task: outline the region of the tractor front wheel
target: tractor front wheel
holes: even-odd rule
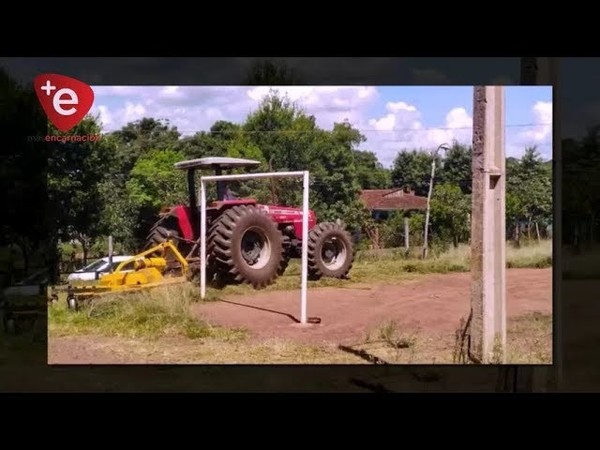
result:
[[[318,224],[309,232],[308,251],[308,260],[309,278],[313,280],[319,279],[322,277],[339,278],[338,279],[346,278],[353,264],[353,249],[351,236],[344,228],[336,223],[328,222]]]
[[[251,284],[255,288],[263,288],[273,283],[284,270],[285,259],[283,241],[283,236],[271,218],[258,208],[244,205],[234,207],[226,211],[216,221],[209,231],[207,246],[212,266],[221,277],[231,278],[235,281]]]

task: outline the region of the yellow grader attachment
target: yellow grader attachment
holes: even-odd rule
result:
[[[170,241],[165,241],[120,263],[112,273],[101,276],[97,285],[85,286],[67,286],[67,302],[69,309],[78,309],[80,302],[106,294],[147,289],[186,281],[189,267],[187,261]],[[180,275],[166,278],[164,274],[169,265],[166,256],[168,252],[171,252],[179,264],[181,271]],[[160,253],[162,257],[149,257],[155,253]]]

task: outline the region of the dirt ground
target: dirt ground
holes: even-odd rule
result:
[[[251,296],[227,299],[219,302],[195,305],[195,313],[213,323],[229,327],[243,327],[249,330],[253,339],[292,339],[297,342],[316,344],[331,342],[340,344],[351,343],[384,322],[393,321],[403,330],[420,330],[435,334],[453,332],[457,329],[461,318],[468,314],[470,306],[470,273],[454,273],[429,275],[396,285],[350,286],[346,288],[323,288],[310,290],[307,311],[309,317],[318,317],[321,321],[319,325],[300,326],[300,291],[258,293]],[[552,313],[552,274],[550,269],[515,269],[507,271],[507,316],[518,316],[531,312]]]
[[[375,328],[393,320],[400,332],[421,332],[434,339],[438,336],[452,337],[459,325],[460,320],[468,314],[470,303],[470,273],[454,273],[420,276],[400,284],[350,285],[346,288],[322,288],[309,290],[308,316],[321,319],[318,325],[301,326],[299,322],[300,310],[300,291],[282,291],[258,292],[250,296],[232,296],[220,301],[194,305],[192,314],[211,323],[226,327],[242,327],[249,332],[248,339],[238,345],[240,354],[250,345],[261,345],[277,341],[282,353],[286,351],[284,341],[312,345],[352,345],[364,339]],[[198,351],[199,345],[193,342],[148,343],[116,342],[115,338],[83,336],[50,337],[48,346],[49,364],[174,363],[173,358],[167,356],[177,347],[183,361],[191,362],[196,358],[189,355]],[[507,311],[509,319],[536,312],[552,314],[552,269],[509,269],[507,273]],[[208,342],[201,345],[205,360],[213,350]]]

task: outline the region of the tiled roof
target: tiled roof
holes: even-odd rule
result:
[[[427,198],[415,195],[414,192],[406,192],[401,189],[397,188],[395,189],[379,189],[363,190],[361,194],[361,199],[368,209],[372,210],[376,209],[381,210],[422,210],[426,209],[427,203]]]

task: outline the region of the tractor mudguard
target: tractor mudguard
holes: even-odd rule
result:
[[[194,239],[193,227],[191,221],[191,211],[189,207],[180,205],[174,208],[173,213],[177,218],[180,231],[185,239],[190,240]]]

